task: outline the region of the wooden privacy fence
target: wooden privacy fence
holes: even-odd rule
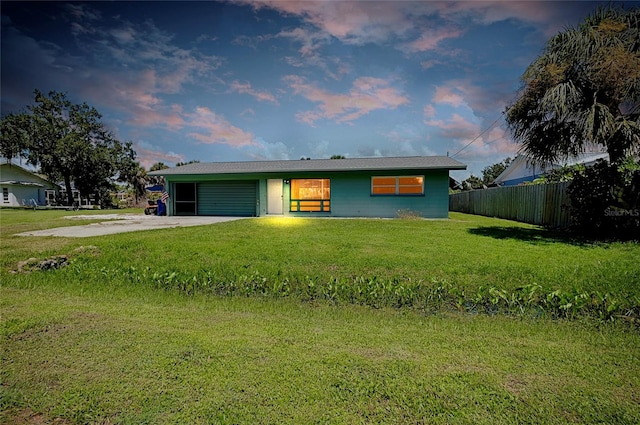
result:
[[[570,224],[569,199],[567,192],[567,188],[570,182],[561,183],[503,187],[475,190],[451,194],[449,198],[449,210],[453,211],[507,219],[533,224],[552,227],[565,227]]]

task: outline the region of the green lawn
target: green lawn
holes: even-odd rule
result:
[[[2,212],[3,255],[0,266],[8,271],[23,259],[67,253],[76,257],[72,266],[55,273],[57,280],[68,283],[91,281],[94,287],[130,286],[132,282],[154,288],[217,294],[295,296],[304,300],[318,299],[375,306],[408,307],[432,311],[443,307],[476,312],[497,312],[544,314],[554,317],[570,317],[587,314],[605,320],[620,318],[637,320],[640,313],[640,250],[634,242],[596,243],[509,221],[455,214],[448,221],[269,218],[235,221],[207,227],[195,227],[130,233],[87,239],[47,238],[27,238],[12,236],[16,231],[80,223],[62,219],[66,212],[44,211],[6,211]],[[52,274],[15,276],[14,282],[51,281]],[[97,246],[89,254],[79,255],[73,250],[88,244]]]
[[[447,221],[399,220],[365,220],[251,219],[208,226],[150,231],[82,239],[15,237],[16,232],[78,224],[61,218],[69,212],[0,210],[0,343],[0,422],[11,423],[454,423],[640,423],[640,335],[634,321],[640,289],[640,250],[636,243],[591,243],[508,221],[456,214]],[[72,264],[60,270],[11,274],[19,261],[32,257],[40,259],[59,254],[69,254]],[[589,302],[566,298],[561,302],[584,303],[575,315],[560,316],[556,298],[589,294]],[[616,315],[599,317],[595,295],[620,304]],[[515,304],[502,300],[515,295],[522,296]],[[520,287],[537,293],[527,299]]]

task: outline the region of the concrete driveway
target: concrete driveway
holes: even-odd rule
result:
[[[89,215],[67,216],[66,219],[75,220],[93,220],[104,219],[106,221],[84,225],[54,228],[44,230],[24,232],[16,235],[20,236],[48,236],[71,237],[89,237],[144,230],[205,225],[241,219],[245,217],[219,217],[197,216],[185,216],[175,217],[129,214],[130,215],[116,214],[102,214],[98,215]]]

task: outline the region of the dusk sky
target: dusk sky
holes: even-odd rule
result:
[[[603,2],[570,2],[290,1],[251,0],[222,2],[2,2],[1,77],[1,113],[19,112],[33,102],[33,90],[66,92],[72,101],[92,105],[103,115],[103,121],[120,141],[132,141],[141,163],[147,168],[158,160],[171,166],[180,161],[235,161],[272,159],[327,158],[336,153],[347,157],[449,155],[468,165],[468,171],[451,172],[458,179],[480,174],[484,167],[514,155],[519,147],[512,142],[501,114],[517,95],[523,71],[540,53],[549,38],[567,26],[576,24]]]

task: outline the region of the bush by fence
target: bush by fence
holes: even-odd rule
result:
[[[452,211],[515,220],[521,222],[552,227],[568,227],[571,223],[571,217],[569,208],[570,200],[566,190],[570,182],[521,186],[500,187],[462,192],[450,195],[448,208]]]

